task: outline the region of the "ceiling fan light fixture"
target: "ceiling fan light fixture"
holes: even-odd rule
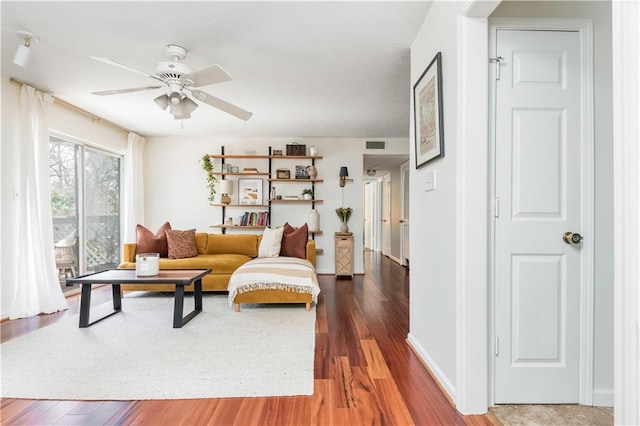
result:
[[[154,99],[154,101],[162,110],[166,110],[169,104],[169,97],[165,94],[164,94]]]
[[[182,102],[183,111],[189,114],[194,111],[198,108],[198,104],[194,102],[194,101],[187,97],[185,97]]]
[[[177,92],[172,92],[168,97],[171,104],[176,105],[180,104],[182,100],[182,96],[181,93]]]

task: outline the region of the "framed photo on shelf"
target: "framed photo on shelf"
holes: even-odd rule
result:
[[[244,205],[263,205],[263,179],[247,178],[240,178],[238,181],[238,190],[239,204]]]
[[[436,159],[444,156],[444,129],[442,87],[442,67],[441,52],[438,52],[413,87],[414,105],[415,147],[416,169]]]
[[[290,179],[290,170],[288,169],[283,169],[281,168],[276,170],[276,178],[279,179]]]
[[[295,179],[310,179],[309,173],[308,172],[308,165],[296,165]]]

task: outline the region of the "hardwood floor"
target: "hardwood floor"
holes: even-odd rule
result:
[[[322,289],[317,306],[315,373],[315,390],[312,396],[289,397],[143,401],[50,401],[2,399],[0,409],[1,425],[104,425],[127,424],[180,425],[414,425],[490,425],[494,423],[486,416],[461,416],[451,405],[405,341],[408,332],[409,294],[408,272],[387,258],[373,252],[365,252],[365,276],[337,280],[332,276],[323,275],[318,278]],[[67,312],[2,323],[0,339],[4,342],[57,320],[63,315],[78,315],[78,296],[69,299],[70,308]],[[103,288],[93,292],[94,302],[110,299],[110,288]]]

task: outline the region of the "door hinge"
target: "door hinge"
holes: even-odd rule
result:
[[[499,339],[496,335],[494,343],[494,350],[495,356],[498,356],[499,354]]]
[[[495,63],[496,65],[496,80],[500,80],[500,63],[503,59],[503,57],[499,56],[493,58],[489,58],[489,62],[491,63]]]
[[[497,218],[499,217],[499,198],[497,197],[495,197],[494,202],[494,217]]]

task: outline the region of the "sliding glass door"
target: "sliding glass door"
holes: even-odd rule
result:
[[[120,261],[120,198],[121,158],[116,156],[92,149],[84,148],[84,170],[83,183],[84,189],[85,249],[85,272],[94,272],[116,267]]]
[[[50,169],[51,195],[56,261],[61,282],[64,283],[67,277],[93,272],[115,267],[120,261],[120,237],[121,175],[122,157],[80,144],[52,136],[50,140]]]

